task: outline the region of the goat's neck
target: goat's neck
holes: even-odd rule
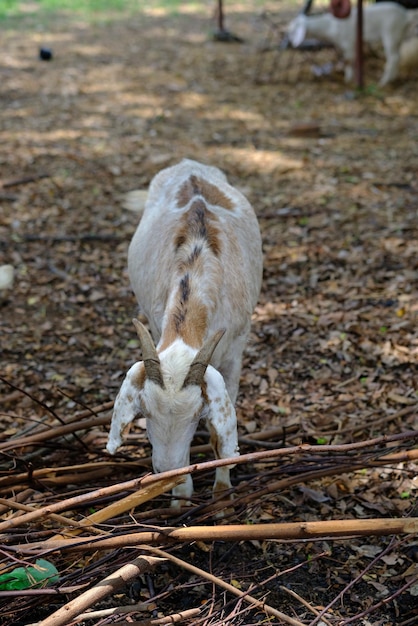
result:
[[[222,252],[221,234],[218,218],[208,209],[205,199],[199,195],[190,197],[187,210],[183,213],[174,236],[174,256],[176,270],[174,274],[163,322],[162,337],[160,343],[160,349],[167,347],[179,336],[185,343],[196,349],[201,347],[207,334],[208,322],[217,306],[221,293],[223,268],[220,260]],[[183,200],[187,200],[190,194],[196,190],[182,190],[187,196]]]
[[[203,344],[206,337],[210,319],[216,309],[221,291],[222,268],[218,260],[208,248],[194,247],[200,251],[194,253],[194,260],[187,265],[180,258],[178,268],[179,270],[173,282],[164,317],[161,339],[159,345],[159,350],[163,350],[179,337],[187,344],[198,350]]]
[[[170,299],[169,307],[165,314],[161,339],[159,345],[159,350],[163,350],[174,342],[177,338],[181,338],[185,343],[194,348],[199,349],[202,345],[206,335],[208,315],[208,307],[195,295],[184,296],[187,292],[187,277],[183,277],[180,282],[180,286]]]

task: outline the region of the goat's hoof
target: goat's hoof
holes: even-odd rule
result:
[[[230,505],[232,505],[235,498],[235,494],[230,492],[231,488],[232,488],[231,484],[217,483],[214,487],[214,497],[216,500],[217,505],[224,504],[224,508],[221,509],[215,513],[215,518],[222,518],[226,516],[230,515],[234,513],[234,507]]]
[[[176,511],[180,511],[183,507],[190,507],[192,503],[191,502],[190,500],[181,499],[177,499],[177,498],[172,500],[170,504],[170,508]]]

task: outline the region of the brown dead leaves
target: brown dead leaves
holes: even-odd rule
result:
[[[240,47],[215,43],[207,37],[208,14],[134,16],[128,21],[115,17],[106,24],[74,25],[68,17],[33,27],[33,21],[4,28],[3,109],[0,149],[1,178],[0,263],[15,267],[14,288],[1,301],[1,375],[17,388],[1,383],[3,443],[67,424],[81,412],[113,400],[126,370],[139,356],[130,320],[137,312],[126,274],[126,249],[139,217],[121,207],[127,191],[145,188],[156,171],[186,155],[222,167],[233,183],[244,189],[259,215],[265,256],[263,292],[253,317],[252,335],[245,354],[238,406],[242,452],[254,450],[249,435],[268,432],[267,445],[345,444],[387,434],[391,435],[418,428],[418,259],[416,82],[410,80],[379,92],[372,86],[381,69],[367,64],[367,90],[361,95],[347,91],[338,74],[314,80],[310,72],[312,56],[276,49],[264,53],[275,69],[270,81],[254,84],[260,62],[258,47],[266,35],[265,23],[254,19],[254,11],[228,5],[230,28],[247,38]],[[305,592],[311,604],[322,606],[336,598],[357,575],[359,579],[325,619],[336,624],[391,596],[416,575],[409,545],[398,544],[369,570],[370,558],[364,543],[352,540],[337,544],[239,544],[224,556],[222,544],[211,547],[210,558],[194,546],[193,559],[242,585],[258,583],[257,594],[295,611],[295,603],[272,581],[260,584],[278,571],[286,571],[286,584]],[[417,486],[417,460],[403,449],[386,467],[353,468],[345,458],[331,459],[341,466],[335,474],[298,481],[299,474],[324,468],[325,456],[236,467],[234,477],[247,499],[227,522],[283,521],[413,515]],[[105,464],[106,425],[87,410],[89,432],[68,433],[5,451],[3,474],[16,488],[16,499],[35,507],[57,502],[70,493],[136,477],[149,471],[149,446],[142,428],[133,429],[116,467]],[[400,624],[413,618],[416,588],[413,584],[398,605],[389,602],[367,618]],[[152,510],[133,510],[121,523],[136,526],[144,519],[153,524],[172,518],[163,496]],[[60,559],[70,585],[89,584],[99,575],[90,561],[85,571],[74,560]],[[46,65],[37,60],[38,41],[48,30],[55,49],[54,61]],[[207,503],[209,476],[198,481],[197,505]],[[157,586],[171,597],[174,573],[158,578]],[[279,9],[277,38],[295,8]],[[323,49],[313,60],[319,64],[334,60],[334,52]],[[201,435],[195,459],[207,459],[207,440]],[[267,486],[290,477],[296,481],[270,493]],[[202,584],[194,600],[213,602]],[[217,619],[222,620],[223,600],[213,599]],[[114,564],[103,559],[106,568],[124,565],[124,552]],[[307,134],[291,132],[301,127],[319,129]],[[178,577],[181,597],[189,579]],[[39,525],[31,533],[56,532]],[[242,619],[225,608],[233,624]],[[91,511],[74,511],[77,521]]]

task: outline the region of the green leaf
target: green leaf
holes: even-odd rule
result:
[[[18,590],[27,589],[33,587],[43,587],[49,584],[55,583],[59,581],[59,572],[53,564],[44,559],[37,559],[35,566],[19,567],[7,573],[0,576],[0,590]]]

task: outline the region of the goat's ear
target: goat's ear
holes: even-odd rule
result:
[[[305,38],[306,34],[306,24],[302,21],[298,20],[292,27],[289,32],[288,36],[291,43],[293,47],[297,47],[301,45]]]
[[[140,396],[143,384],[144,376],[145,375],[143,362],[137,362],[129,370],[123,382],[115,401],[108,441],[106,448],[110,454],[114,454],[123,442],[122,437],[123,433],[129,424],[133,421],[140,411]]]
[[[239,455],[237,433],[237,423],[235,410],[231,401],[222,376],[218,370],[210,365],[205,372],[206,391],[209,402],[208,422],[211,435],[211,442],[214,449],[216,458],[227,458]]]

